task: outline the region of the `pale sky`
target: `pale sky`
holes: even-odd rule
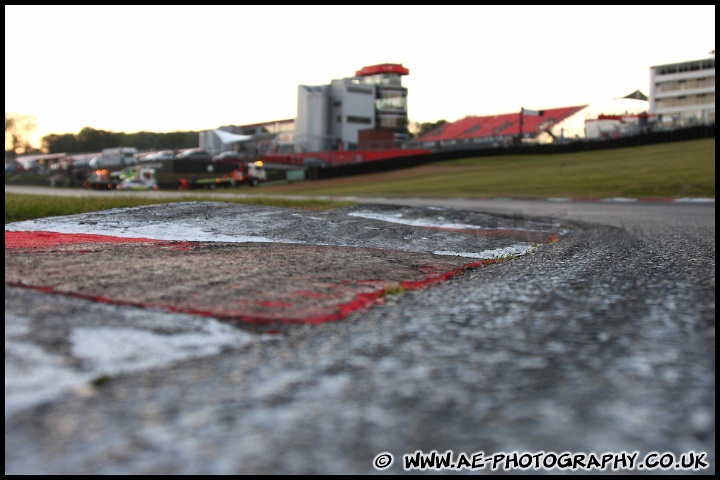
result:
[[[708,58],[715,47],[715,5],[682,6],[286,6],[69,6],[5,5],[5,112],[36,116],[38,138],[48,134],[78,133],[84,127],[125,133],[191,131],[296,118],[298,85],[327,85],[334,79],[350,77],[362,67],[383,63],[402,63],[410,72],[402,81],[408,89],[408,117],[413,122],[455,121],[469,115],[489,115],[529,109],[545,109],[608,102],[638,89],[649,95],[650,66]]]

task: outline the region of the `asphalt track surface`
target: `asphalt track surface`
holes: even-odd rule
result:
[[[551,203],[517,204],[511,209],[366,203],[322,214],[218,201],[159,205],[6,225],[6,474],[346,474],[403,473],[403,455],[417,452],[491,455],[498,452],[592,454],[638,452],[638,461],[651,452],[699,457],[709,465],[698,470],[653,470],[648,473],[714,474],[714,204],[647,205],[637,209],[596,204],[580,210]],[[493,473],[489,468],[423,471],[430,473]],[[513,469],[511,473],[549,473],[553,469]],[[375,465],[387,460],[386,453],[395,457],[387,469]],[[520,214],[541,209],[546,215]],[[598,473],[581,469],[565,473]]]

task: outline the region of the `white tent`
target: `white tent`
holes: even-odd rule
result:
[[[218,129],[212,130],[218,137],[223,144],[228,144],[248,141],[254,138],[254,135],[245,135],[235,134]]]
[[[254,148],[258,148],[253,144],[274,139],[278,135],[275,133],[266,132],[251,134],[238,134],[219,129],[201,131],[200,138],[200,147],[207,151],[213,156],[222,152],[236,150],[233,145],[238,144],[243,145],[243,148],[252,150]]]

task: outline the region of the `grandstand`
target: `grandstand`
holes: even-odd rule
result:
[[[587,105],[574,106],[542,110],[540,115],[530,115],[519,112],[487,116],[468,116],[460,120],[442,125],[416,139],[412,142],[415,147],[422,148],[429,148],[487,146],[507,146],[523,141],[551,141],[560,136],[559,132],[564,122],[589,106]]]
[[[399,148],[372,150],[334,150],[285,154],[269,153],[263,155],[263,160],[270,164],[282,164],[300,166],[336,166],[354,163],[360,163],[429,154],[433,151],[498,147],[504,147],[518,144],[522,141],[529,143],[550,143],[557,141],[562,144],[563,136],[570,130],[563,130],[566,122],[588,107],[588,105],[583,105],[543,110],[540,115],[531,115],[529,111],[506,114],[483,116],[469,116],[454,122],[444,124]]]

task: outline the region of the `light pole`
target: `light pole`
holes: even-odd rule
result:
[[[519,118],[519,131],[518,144],[522,144],[523,126],[523,115],[524,109],[522,106],[520,111]]]

